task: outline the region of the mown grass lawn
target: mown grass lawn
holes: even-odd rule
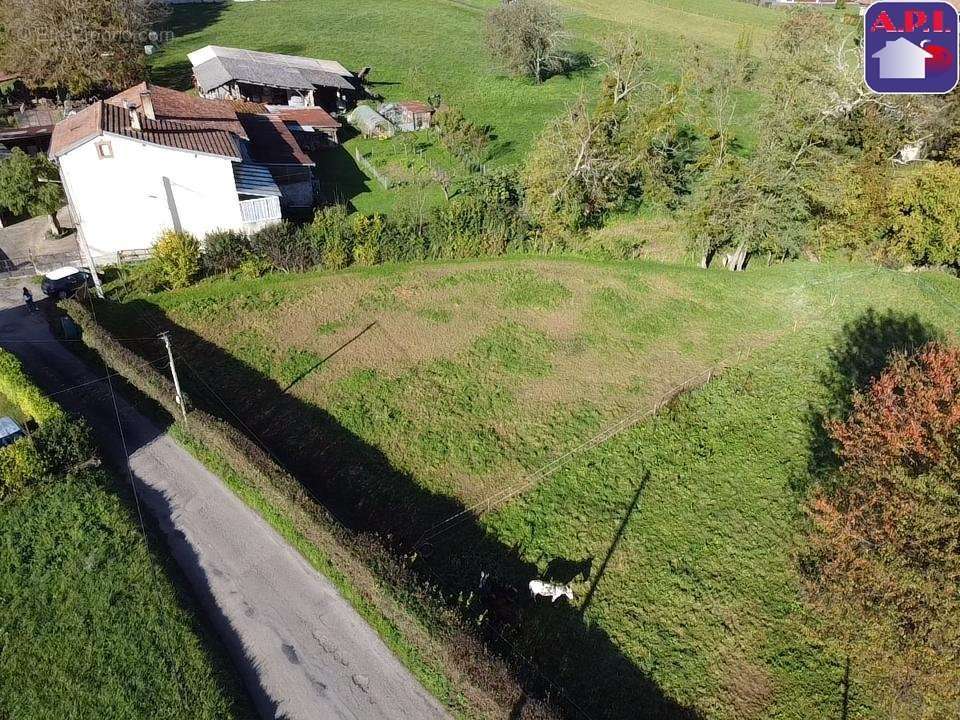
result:
[[[253,717],[253,710],[223,652],[210,644],[212,629],[201,627],[165,574],[164,564],[151,556],[128,508],[119,501],[112,480],[102,473],[88,471],[74,477],[29,488],[0,505],[0,716],[22,720],[58,718],[193,719],[215,720]]]
[[[424,99],[439,93],[446,103],[459,107],[472,122],[489,125],[495,138],[491,167],[520,163],[545,125],[579,95],[594,96],[601,70],[589,63],[581,70],[551,78],[539,86],[528,80],[506,77],[490,60],[483,46],[483,16],[497,0],[409,0],[386,2],[367,0],[279,0],[267,2],[175,6],[163,27],[176,35],[152,61],[152,81],[180,89],[193,87],[187,53],[208,44],[337,59],[353,71],[371,65],[373,88],[389,100]],[[752,34],[755,51],[761,54],[769,30],[782,14],[734,0],[565,0],[570,49],[596,59],[603,36],[630,30],[648,38],[655,49],[660,70],[664,77],[675,76],[680,63],[679,55],[695,43],[711,52],[731,52],[743,28]],[[321,177],[339,186],[339,192],[362,212],[390,212],[394,207],[397,193],[386,193],[360,171],[350,157],[358,147],[366,151],[362,139],[350,139],[343,150],[329,152],[328,173]],[[752,135],[752,101],[744,97],[738,122],[748,144]]]
[[[861,341],[876,330],[894,334],[907,318],[949,334],[960,317],[960,290],[952,277],[889,272],[867,267],[796,263],[735,274],[653,263],[593,263],[576,260],[520,259],[359,269],[337,274],[277,275],[256,281],[214,280],[97,312],[130,333],[144,312],[163,312],[176,326],[187,382],[198,399],[213,386],[217,412],[243,421],[325,496],[348,525],[415,540],[466,505],[474,510],[419,549],[421,568],[442,587],[469,596],[481,568],[520,586],[559,567],[586,566],[586,574],[574,578],[575,602],[524,606],[520,621],[507,625],[512,649],[534,660],[538,675],[565,689],[554,698],[587,711],[593,718],[682,717],[689,708],[709,718],[835,718],[840,712],[841,657],[803,601],[794,558],[803,541],[802,490],[820,466],[818,412],[833,402],[828,376],[842,371],[830,349],[845,341]],[[628,415],[648,410],[674,386],[720,363],[725,370],[669,409],[569,458],[557,471],[529,484],[529,475]],[[854,665],[849,718],[870,717],[869,680]]]

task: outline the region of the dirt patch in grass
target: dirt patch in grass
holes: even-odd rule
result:
[[[716,669],[720,677],[720,688],[718,694],[719,706],[726,708],[730,708],[735,716],[744,720],[753,720],[757,718],[765,717],[766,713],[773,701],[775,686],[772,676],[767,668],[749,661],[737,652],[733,652],[730,656],[723,658]]]

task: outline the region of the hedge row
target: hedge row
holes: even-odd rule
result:
[[[0,393],[18,407],[23,414],[36,421],[39,426],[51,420],[62,417],[65,413],[57,404],[44,396],[31,382],[23,371],[20,361],[14,355],[0,349]]]
[[[0,500],[10,497],[27,485],[47,479],[56,479],[91,458],[93,451],[86,424],[82,420],[70,418],[61,407],[42,394],[32,383],[23,371],[21,363],[12,355],[0,349],[0,392],[18,407],[22,413],[37,423],[38,427],[32,434],[0,449]]]
[[[280,493],[285,499],[300,502],[305,498],[303,488],[295,479],[279,468],[261,448],[230,425],[191,405],[188,396],[185,400],[188,410],[188,423],[189,434],[221,455],[241,474],[256,481],[258,487]],[[180,417],[181,411],[175,400],[175,392],[172,381],[113,337],[94,317],[88,308],[75,300],[65,300],[61,306],[81,329],[85,344],[95,350],[113,370],[120,374],[140,391],[160,405],[175,418]],[[330,522],[330,518],[324,513],[323,522]]]
[[[322,505],[313,499],[296,479],[277,465],[265,451],[233,427],[195,407],[185,398],[188,414],[183,434],[191,446],[198,446],[263,496],[270,514],[280,514],[311,545],[327,557],[330,566],[320,568],[401,657],[405,659],[421,681],[463,717],[490,717],[502,714],[494,707],[521,693],[507,669],[481,646],[443,602],[426,591],[388,551],[370,539],[356,538],[343,529]],[[174,417],[180,417],[171,380],[126,347],[96,321],[87,307],[71,299],[60,305],[82,329],[84,343],[97,352],[109,366]],[[420,623],[440,629],[429,634]]]

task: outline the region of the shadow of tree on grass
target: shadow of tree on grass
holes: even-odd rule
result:
[[[829,351],[829,362],[819,381],[826,391],[826,400],[822,408],[811,407],[808,411],[812,439],[810,444],[806,476],[795,480],[795,490],[805,493],[811,482],[827,478],[838,466],[832,440],[825,429],[829,420],[845,418],[852,409],[852,397],[855,391],[865,389],[884,369],[893,355],[899,352],[912,352],[927,343],[941,338],[942,334],[938,329],[926,324],[916,315],[889,310],[881,314],[871,308],[842,328]]]

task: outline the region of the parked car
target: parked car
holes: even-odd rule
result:
[[[91,273],[85,269],[67,266],[49,272],[42,277],[41,288],[42,292],[49,297],[64,298],[74,293],[82,287],[93,287],[93,279]]]
[[[4,447],[11,444],[20,438],[25,436],[24,432],[17,422],[11,418],[6,416],[0,418],[0,447]]]

